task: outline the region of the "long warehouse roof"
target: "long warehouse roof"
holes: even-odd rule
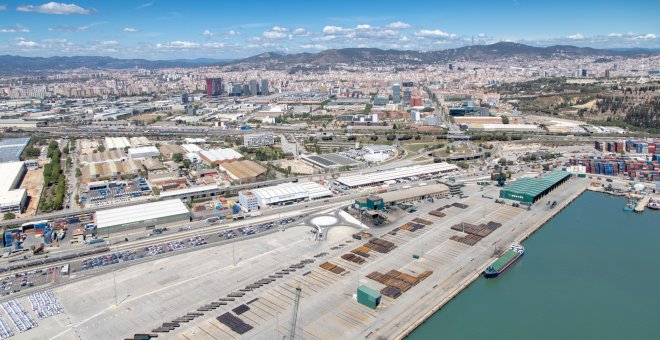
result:
[[[26,189],[21,188],[15,189],[12,186],[23,168],[25,162],[19,161],[21,162],[14,162],[0,163],[0,180],[0,206],[10,206],[19,204],[25,194]]]
[[[407,189],[388,192],[376,195],[381,197],[384,202],[393,202],[412,198],[426,195],[430,195],[439,193],[449,191],[449,189],[446,185],[442,184],[430,184],[432,185],[420,186],[416,187]]]
[[[565,178],[570,176],[570,173],[563,171],[554,171],[541,178],[524,178],[512,183],[502,190],[519,194],[524,194],[532,196],[536,196]]]
[[[190,213],[184,203],[178,199],[173,199],[161,201],[111,209],[96,211],[96,221],[98,229],[133,223],[138,223],[142,221]]]
[[[416,165],[384,171],[377,172],[361,175],[340,176],[337,181],[351,187],[378,183],[391,180],[413,176],[417,176],[431,173],[444,172],[448,172],[458,170],[458,166],[446,163],[433,163],[435,164],[420,165]]]

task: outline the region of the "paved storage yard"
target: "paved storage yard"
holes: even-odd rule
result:
[[[341,257],[369,241],[351,239],[351,228],[331,228],[326,241],[316,242],[308,228],[298,227],[229,245],[216,246],[119,269],[115,272],[118,306],[116,306],[112,272],[53,289],[65,313],[39,321],[39,327],[20,335],[36,339],[77,339],[125,338],[137,333],[147,333],[205,305],[220,301],[228,295],[272,275],[274,280],[209,310],[161,337],[169,338],[208,339],[246,338],[271,339],[277,334],[287,335],[296,287],[302,288],[297,335],[304,339],[397,337],[427,312],[459,290],[492,261],[497,248],[503,249],[534,228],[532,222],[542,222],[588,184],[582,180],[572,180],[544,198],[530,210],[495,203],[493,199],[481,198],[481,193],[496,197],[496,187],[480,192],[471,187],[472,196],[459,202],[466,204],[467,208],[452,206],[441,211],[447,216],[439,217],[427,213],[454,202],[447,198],[421,205],[419,210],[386,227],[371,231],[380,239],[394,243],[395,247],[388,253],[370,252],[361,265]],[[421,281],[395,299],[383,296],[381,305],[375,310],[359,305],[354,298],[357,286],[364,284],[379,291],[386,286],[367,277],[371,272],[388,273],[392,269],[415,277],[428,270],[433,272],[429,277]],[[503,225],[471,246],[448,238],[469,235],[450,227],[463,221],[478,226],[492,221]],[[216,318],[228,312],[253,328],[241,336]],[[401,227],[397,232],[391,230],[415,219],[430,222],[419,230]],[[345,270],[338,274],[319,267],[326,261]],[[283,275],[273,275],[294,264],[300,264],[301,268]],[[553,209],[545,205],[545,200],[558,200],[559,206]],[[420,255],[420,260],[413,259],[412,255]]]

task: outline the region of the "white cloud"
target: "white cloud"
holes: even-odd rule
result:
[[[407,23],[400,21],[395,21],[397,22],[393,22],[385,26],[385,28],[392,29],[406,29],[411,28],[411,25]]]
[[[145,3],[140,5],[135,8],[137,10],[138,10],[150,7],[154,5],[154,4],[153,0],[152,2]]]
[[[90,14],[96,11],[92,9],[86,9],[79,6],[75,4],[70,4],[54,2],[49,2],[44,4],[36,6],[32,5],[25,5],[17,7],[17,11],[28,12],[34,12],[46,14],[68,15],[71,14],[81,14],[85,15]]]
[[[221,42],[211,42],[203,44],[203,47],[212,48],[220,48],[225,47],[225,44]]]
[[[276,26],[274,26],[271,30],[263,32],[262,36],[267,39],[274,39],[272,40],[284,39],[288,37],[288,36],[285,32],[289,31],[288,30],[287,28]]]
[[[486,34],[484,33],[480,33],[479,32],[478,37],[486,37]]]
[[[27,40],[21,37],[20,37],[16,39],[17,41],[16,46],[21,47],[30,48],[34,48],[39,46],[38,42]]]
[[[230,36],[236,35],[240,35],[240,32],[233,30],[229,30],[227,33],[227,35],[232,35]]]
[[[118,45],[119,43],[118,41],[114,40],[106,40],[104,41],[99,41],[99,45],[107,46],[111,46]]]
[[[0,28],[0,33],[30,33],[30,30],[20,25],[17,25],[14,27]]]
[[[0,11],[4,11],[8,8],[7,7],[6,5],[0,5]]]
[[[635,39],[656,39],[656,35],[651,33],[648,34],[642,35],[640,35],[635,37]]]
[[[337,26],[325,26],[322,31],[324,35],[340,35],[350,33],[351,29],[344,28]]]
[[[294,35],[300,36],[302,35],[306,35],[309,33],[303,28],[297,28],[292,31],[293,36]]]
[[[327,49],[327,47],[323,45],[319,44],[305,44],[298,46],[303,49],[314,50],[323,50]]]
[[[49,28],[48,29],[49,31],[54,32],[87,32],[90,28],[106,23],[104,22],[96,22],[83,26],[77,27],[66,25],[61,25]]]
[[[621,37],[624,35],[621,33],[611,33],[607,35],[610,37]]]
[[[183,49],[192,48],[196,48],[200,46],[200,44],[195,42],[181,41],[173,41],[171,42],[165,43],[163,44],[159,43],[155,45],[157,49],[168,48],[178,48]]]
[[[584,36],[582,34],[578,33],[575,34],[571,35],[570,34],[567,38],[575,40],[580,40],[584,39]]]
[[[448,33],[437,29],[435,30],[434,30],[423,29],[419,31],[414,33],[415,36],[429,38],[447,38],[452,36]]]
[[[125,32],[134,33],[132,32],[137,32],[139,31],[135,28],[130,27],[126,27],[121,31]]]
[[[207,29],[208,30],[204,30],[202,33],[203,36],[213,36],[217,34],[217,33],[211,31]]]

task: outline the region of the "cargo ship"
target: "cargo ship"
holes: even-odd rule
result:
[[[513,244],[507,251],[488,267],[486,269],[483,273],[486,278],[491,278],[496,277],[503,273],[524,254],[525,250],[523,246],[518,244]]]

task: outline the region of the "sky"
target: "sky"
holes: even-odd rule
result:
[[[329,1],[303,0],[252,1],[198,0],[193,1],[155,0],[111,0],[63,2],[49,2],[30,0],[0,0],[0,54],[33,56],[76,55],[96,55],[126,58],[165,59],[201,58],[230,59],[250,56],[269,51],[284,53],[315,52],[332,48],[369,47],[428,51],[503,41],[512,41],[538,46],[562,44],[600,48],[660,48],[660,1],[571,0],[540,1],[536,0],[444,1],[337,0]]]

